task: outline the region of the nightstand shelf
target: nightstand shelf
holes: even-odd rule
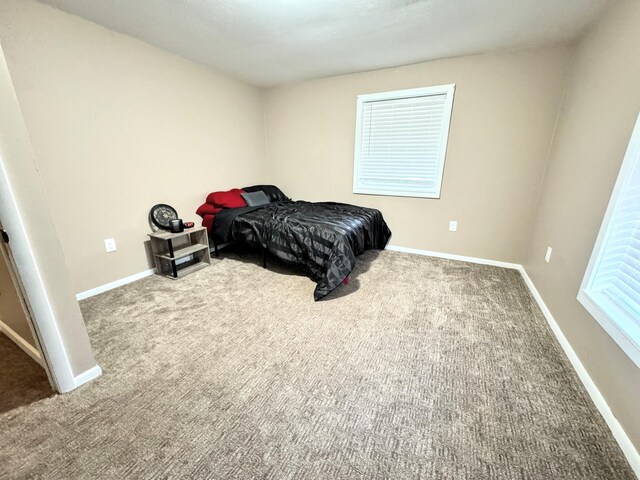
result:
[[[159,255],[162,259],[170,260],[174,258],[178,259],[195,253],[209,248],[208,245],[198,244],[194,244],[196,245],[191,245],[174,251],[174,255],[172,256],[168,253],[163,255]]]
[[[178,279],[210,265],[211,259],[209,250],[207,230],[203,227],[195,227],[180,233],[174,233],[162,231],[149,234],[153,254],[156,266],[156,273],[173,279]]]

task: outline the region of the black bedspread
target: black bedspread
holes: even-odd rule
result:
[[[379,210],[338,203],[313,203],[301,201],[283,201],[262,206],[224,210],[216,215],[213,226],[213,235],[218,243],[237,241],[257,247],[261,246],[285,262],[301,266],[317,284],[314,294],[315,301],[321,299],[338,286],[351,272],[355,265],[355,257],[370,249],[383,249],[392,235]]]

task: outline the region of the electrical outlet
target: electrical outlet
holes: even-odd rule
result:
[[[551,255],[552,253],[552,249],[551,247],[547,247],[547,250],[545,256],[545,262],[548,263],[550,262]]]
[[[449,224],[449,231],[453,232],[457,231],[458,222],[456,221],[450,221]]]
[[[117,250],[115,238],[104,239],[105,247],[107,253],[114,252]]]

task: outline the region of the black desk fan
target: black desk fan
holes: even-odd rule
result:
[[[183,228],[192,228],[195,224],[192,222],[184,222],[179,218],[176,210],[168,204],[156,204],[151,209],[149,213],[149,223],[152,230],[154,232],[161,230],[169,231],[173,233],[179,233],[185,230]]]
[[[151,209],[149,213],[149,223],[151,228],[154,232],[161,230],[171,231],[171,220],[178,220],[178,215],[176,210],[168,204],[156,204]]]

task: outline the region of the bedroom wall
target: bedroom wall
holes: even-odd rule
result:
[[[267,93],[267,157],[270,179],[292,197],[316,201],[333,200],[378,208],[383,212],[393,232],[392,245],[519,263],[523,259],[554,124],[573,50],[570,45],[550,48],[462,57],[351,75],[344,75],[271,89]],[[352,194],[356,98],[360,94],[444,84],[456,83],[456,89],[441,199],[431,199]],[[458,220],[458,231],[454,233],[448,231],[449,220]]]
[[[149,228],[146,214],[155,203],[170,203],[183,218],[197,220],[195,210],[210,191],[266,180],[263,107],[261,90],[121,34],[31,0],[1,0],[0,5],[0,39],[29,133],[75,291],[81,292],[150,268],[144,244]],[[119,251],[106,254],[103,240],[115,236]]]
[[[556,320],[615,415],[636,447],[640,450],[640,419],[638,407],[640,396],[640,371],[582,306],[576,298],[640,108],[640,57],[637,52],[640,41],[640,1],[620,1],[580,44],[559,120],[525,262],[526,269]],[[550,263],[543,262],[547,246],[551,246],[553,251]]]

